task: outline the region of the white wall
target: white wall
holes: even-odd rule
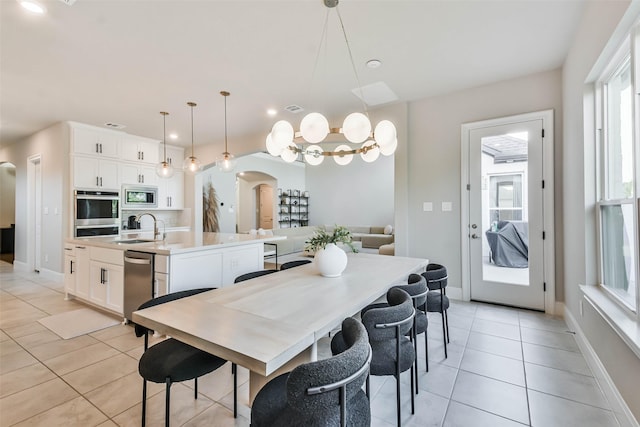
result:
[[[68,153],[69,127],[64,123],[59,123],[34,134],[22,141],[3,148],[0,152],[0,159],[13,163],[16,167],[16,195],[15,218],[16,229],[15,248],[15,265],[19,268],[31,267],[27,245],[28,232],[27,227],[27,160],[30,156],[41,155],[42,191],[42,246],[41,272],[46,273],[50,272],[59,273],[63,272],[63,237],[68,235],[68,216],[73,214],[69,211],[69,157]]]
[[[354,156],[353,161],[347,166],[338,166],[332,158],[326,158],[320,166],[306,166],[306,183],[309,194],[309,225],[344,225],[383,226],[389,224],[394,225],[394,156],[380,156],[374,163],[366,163],[359,156]]]
[[[563,201],[565,273],[563,277],[566,307],[577,321],[617,388],[636,418],[640,420],[640,399],[638,395],[638,385],[640,381],[640,360],[620,338],[601,316],[586,302],[581,316],[580,303],[583,299],[579,284],[595,284],[597,279],[595,208],[595,152],[592,125],[592,110],[589,106],[592,85],[585,84],[591,71],[609,40],[621,35],[615,31],[622,19],[629,27],[629,21],[638,16],[638,2],[616,1],[612,2],[588,2],[577,34],[563,68],[564,141],[562,165],[565,197]],[[631,3],[632,7],[629,14],[625,15]]]
[[[409,255],[428,259],[446,266],[449,274],[449,286],[461,288],[461,237],[460,232],[461,216],[460,205],[461,151],[461,124],[541,110],[553,109],[555,116],[555,152],[556,164],[561,164],[562,136],[561,70],[553,70],[503,82],[412,102],[409,106],[408,189],[408,213],[410,234],[409,243]],[[556,237],[556,298],[562,299],[562,282],[557,279],[562,277],[562,237],[559,231]],[[556,230],[561,230],[561,217],[562,183],[561,170],[557,170],[555,175],[556,187]],[[452,212],[441,212],[442,201],[453,202]],[[423,202],[433,202],[434,210],[430,212],[423,212]]]
[[[0,164],[0,227],[6,228],[15,223],[15,193],[16,169],[14,165],[10,163]]]

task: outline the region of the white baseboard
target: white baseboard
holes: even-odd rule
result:
[[[20,261],[14,259],[13,266],[14,267],[14,271],[26,272],[28,271],[28,267],[27,263]]]
[[[616,401],[610,403],[617,418],[621,416],[626,418],[623,420],[618,419],[622,426],[627,426],[640,427],[640,426],[624,400],[618,390],[596,353],[584,334],[584,333],[570,311],[561,303],[555,303],[557,308],[561,304],[563,309],[564,318],[569,328],[575,332],[576,341],[589,366],[594,373],[596,379],[602,379],[599,383],[605,393],[609,400],[613,399]]]

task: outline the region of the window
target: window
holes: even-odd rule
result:
[[[638,191],[636,170],[638,166],[637,149],[640,126],[635,116],[640,106],[638,97],[634,96],[635,76],[634,64],[638,62],[632,57],[631,41],[628,40],[614,59],[597,84],[599,119],[601,124],[598,154],[599,162],[598,217],[600,283],[617,301],[637,313],[638,299]]]
[[[522,174],[515,175],[490,175],[490,206],[489,210],[491,223],[503,220],[523,220],[522,187]]]

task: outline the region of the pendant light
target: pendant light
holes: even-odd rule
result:
[[[157,165],[156,170],[157,175],[161,178],[171,178],[174,173],[174,169],[172,165],[167,161],[166,150],[166,116],[170,113],[166,112],[160,112],[161,115],[163,115],[163,136],[164,154],[163,161]]]
[[[231,94],[226,91],[221,91],[220,93],[224,98],[224,114],[225,136],[225,150],[220,157],[216,158],[216,163],[220,171],[225,172],[229,172],[233,171],[236,165],[236,160],[234,156],[228,151],[227,134],[227,97]]]
[[[195,173],[201,169],[201,162],[195,157],[194,152],[194,139],[193,116],[193,107],[197,106],[197,104],[193,102],[188,102],[187,104],[191,109],[191,155],[185,158],[183,164],[183,169],[188,172]]]

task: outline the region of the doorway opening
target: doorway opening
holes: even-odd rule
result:
[[[27,165],[27,249],[27,263],[30,269],[39,273],[41,268],[42,229],[42,188],[41,159],[41,155],[35,155],[28,158]]]
[[[266,230],[274,228],[275,202],[275,193],[274,189],[278,187],[276,178],[263,172],[253,171],[245,171],[237,174],[237,204],[236,219],[237,229],[239,233],[246,233],[253,229],[256,230],[261,228]]]
[[[0,206],[0,260],[13,264],[15,257],[15,222],[16,168],[11,162],[0,163],[0,199],[2,202]]]

